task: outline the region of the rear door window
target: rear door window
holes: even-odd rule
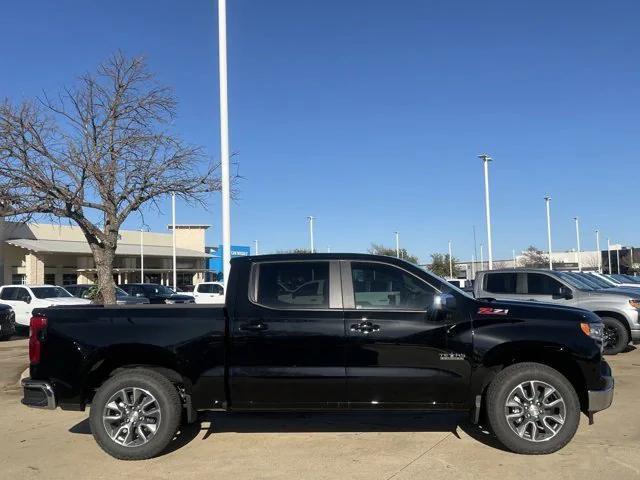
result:
[[[486,283],[485,290],[490,293],[513,294],[517,293],[517,273],[507,272],[502,273],[486,273]]]
[[[259,264],[257,280],[257,303],[274,308],[329,308],[329,262],[316,262],[303,261],[299,262],[285,262],[263,263]]]

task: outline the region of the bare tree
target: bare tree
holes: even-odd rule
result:
[[[106,303],[115,303],[115,289],[113,279],[113,263],[118,241],[118,232],[126,218],[148,202],[157,209],[157,200],[173,192],[185,200],[203,203],[205,193],[220,190],[220,182],[216,175],[217,165],[203,165],[204,156],[201,147],[189,145],[168,131],[176,111],[176,101],[170,89],[158,84],[141,57],[129,57],[119,53],[100,65],[95,73],[80,76],[76,87],[65,89],[54,98],[44,95],[40,98],[17,105],[6,100],[0,106],[0,211],[3,215],[25,220],[39,214],[68,219],[78,225],[90,246],[96,266],[99,297]]]
[[[548,255],[534,246],[529,246],[522,254],[522,258],[521,262],[524,267],[537,268],[541,268],[548,267],[549,261]]]

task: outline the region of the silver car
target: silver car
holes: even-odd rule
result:
[[[640,301],[640,289],[637,293],[632,289],[599,289],[592,284],[585,281],[578,276],[570,273],[538,269],[504,269],[478,272],[474,288],[475,298],[488,297],[542,302],[558,304],[590,310],[601,317],[605,327],[604,336],[604,354],[616,354],[622,352],[627,346],[629,342],[640,343],[640,323],[639,319]]]

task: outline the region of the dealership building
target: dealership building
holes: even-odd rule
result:
[[[51,284],[62,285],[95,283],[96,271],[89,245],[80,229],[76,227],[61,225],[9,222],[0,218],[0,284]],[[114,264],[114,281],[118,283],[141,282],[141,258],[144,262],[144,281],[168,285],[172,284],[173,268],[173,236],[169,225],[169,233],[148,232],[137,230],[121,230]],[[208,225],[176,225],[176,260],[178,286],[189,285],[202,281],[212,273],[209,263],[212,256],[205,245],[205,235]]]

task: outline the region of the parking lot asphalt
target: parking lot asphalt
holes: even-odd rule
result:
[[[596,415],[595,425],[590,426],[584,416],[575,439],[560,452],[545,456],[523,456],[504,451],[491,435],[467,423],[465,415],[400,413],[360,414],[205,414],[199,423],[184,429],[166,453],[155,459],[139,462],[125,462],[114,460],[101,451],[90,434],[86,412],[45,411],[26,408],[20,404],[21,391],[16,383],[28,362],[26,338],[0,342],[0,478],[14,479],[137,478],[146,479],[183,478],[280,479],[361,479],[365,480],[452,479],[581,479],[640,479],[640,348],[609,358],[616,380],[616,395],[611,408]]]

